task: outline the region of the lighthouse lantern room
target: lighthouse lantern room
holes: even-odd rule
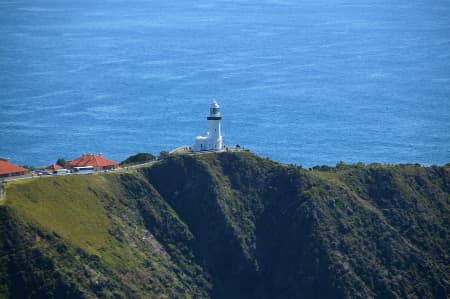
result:
[[[211,104],[209,116],[207,117],[208,125],[208,131],[205,136],[197,136],[195,140],[195,144],[193,146],[193,151],[195,152],[204,151],[219,150],[223,149],[223,144],[221,132],[221,121],[222,117],[221,116],[220,107],[216,101],[214,100],[212,104]]]

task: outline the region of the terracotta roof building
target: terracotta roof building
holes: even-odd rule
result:
[[[45,169],[50,170],[56,170],[63,169],[63,167],[57,164],[53,164],[51,165],[46,167]]]
[[[24,175],[28,170],[28,169],[14,165],[4,160],[0,160],[0,177],[6,177]]]
[[[92,166],[94,167],[96,171],[103,170],[112,169],[116,167],[117,167],[118,163],[104,158],[102,156],[93,154],[85,154],[78,158],[68,162],[68,164],[71,168],[78,167],[88,166]]]

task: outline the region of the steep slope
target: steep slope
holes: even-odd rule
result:
[[[329,168],[328,172],[307,171],[277,164],[250,154],[226,154],[195,157],[176,157],[146,171],[145,175],[197,237],[197,253],[204,258],[201,265],[212,273],[215,297],[269,298],[316,297],[356,297],[365,298],[426,297],[445,298],[449,290],[449,259],[445,249],[449,247],[448,233],[449,211],[449,168],[427,168],[412,166],[385,166]],[[423,207],[422,212],[411,205],[411,199]],[[418,236],[416,241],[409,236]],[[410,226],[413,221],[418,226]]]
[[[191,237],[188,230],[152,187],[136,173],[116,175],[95,175],[47,178],[24,183],[18,183],[7,186],[7,201],[0,208],[2,215],[7,221],[1,223],[0,236],[0,255],[2,259],[0,277],[0,293],[12,298],[36,298],[63,297],[92,298],[96,297],[115,298],[176,298],[205,297],[209,286],[201,268],[183,264],[183,260],[172,260],[170,255],[146,227],[152,225],[156,227],[155,233],[169,231],[163,238],[169,238],[171,234],[176,234],[178,242],[188,243]],[[183,250],[183,244],[175,244],[177,250]],[[69,295],[60,296],[62,290]],[[190,252],[182,251],[187,258]],[[34,261],[35,255],[41,259]],[[41,280],[45,281],[46,285],[41,285]]]
[[[450,291],[449,223],[450,201],[450,167],[445,167],[340,165],[336,168],[324,167],[311,171],[284,165],[243,152],[185,156],[172,156],[151,167],[127,173],[51,178],[7,185],[7,199],[0,207],[2,222],[0,226],[0,293],[8,297],[62,297],[159,298],[389,298],[447,298]]]

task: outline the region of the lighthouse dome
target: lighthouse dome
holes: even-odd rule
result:
[[[209,120],[213,119],[217,119],[217,120],[221,119],[220,107],[216,100],[214,100],[211,105],[210,112],[210,114],[208,118]]]
[[[216,100],[213,100],[212,105],[211,103],[211,108],[220,108],[220,107]]]

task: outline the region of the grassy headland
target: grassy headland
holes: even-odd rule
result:
[[[174,155],[150,167],[121,173],[79,176],[56,177],[6,184],[7,197],[0,205],[0,293],[6,298],[43,297],[172,298],[401,298],[446,298],[450,291],[449,229],[450,225],[450,167],[422,167],[414,165],[383,166],[379,165],[365,166],[361,165],[317,168],[313,171],[284,165],[244,152],[190,156]]]

